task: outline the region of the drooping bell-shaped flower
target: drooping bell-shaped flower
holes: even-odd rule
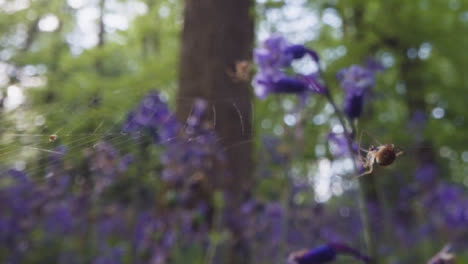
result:
[[[302,250],[295,252],[291,253],[288,259],[288,264],[319,264],[328,263],[336,259],[338,255],[349,255],[365,263],[369,262],[371,258],[364,256],[358,251],[342,243],[330,243],[328,244],[313,248],[309,250]]]
[[[316,52],[307,48],[303,45],[295,45],[289,44],[285,38],[279,35],[273,35],[262,43],[261,47],[254,50],[254,61],[259,69],[252,82],[256,96],[262,99],[266,98],[269,94],[278,93],[303,94],[306,92],[323,93],[325,87],[317,80],[318,76],[316,74],[304,75],[296,73],[290,74],[286,74],[286,69],[290,68],[293,61],[309,55],[315,63],[319,63],[319,58]]]
[[[341,87],[345,91],[344,104],[344,112],[348,118],[353,119],[360,117],[363,111],[365,98],[369,91],[375,85],[375,74],[382,70],[379,63],[373,60],[372,63],[368,63],[366,67],[358,65],[352,65],[339,71],[337,77]]]

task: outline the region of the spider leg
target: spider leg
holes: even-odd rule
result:
[[[403,151],[399,151],[395,154],[396,156],[397,157],[402,155],[405,153]]]
[[[361,174],[354,177],[352,178],[356,179],[361,177],[372,173],[373,171],[373,165],[370,165],[369,168],[369,170],[362,173]]]
[[[375,141],[378,145],[382,145],[382,143],[378,140],[377,139],[375,136],[371,135],[368,131],[364,130],[361,132],[364,132]]]
[[[358,147],[357,151],[358,153],[358,157],[359,161],[363,163],[363,167],[366,162],[363,159],[361,154],[361,150],[367,153],[368,151],[362,148],[361,147],[361,143],[363,131],[361,131],[358,143]]]

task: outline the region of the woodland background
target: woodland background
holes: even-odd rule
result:
[[[373,1],[369,0],[289,0],[285,1],[213,0],[0,0],[0,166],[2,170],[0,181],[0,259],[2,263],[286,263],[289,253],[335,241],[347,244],[367,255],[358,203],[359,181],[365,197],[379,263],[424,263],[448,243],[453,243],[458,263],[468,262],[468,144],[468,114],[466,107],[468,56],[468,0]],[[340,68],[362,63],[369,57],[377,59],[386,69],[378,75],[371,99],[366,104],[358,125],[364,132],[361,146],[368,147],[377,141],[394,144],[406,152],[390,168],[381,168],[359,180],[349,180],[349,159],[332,157],[327,140],[328,132],[341,130],[329,104],[319,96],[313,96],[299,114],[295,107],[300,103],[295,95],[273,95],[264,100],[255,98],[249,81],[234,82],[226,72],[233,70],[237,61],[252,60],[252,50],[271,34],[280,32],[292,43],[304,44],[320,55],[324,76],[339,105],[343,94],[335,77]],[[180,122],[184,123],[200,97],[208,102],[207,112],[224,155],[218,158],[210,148],[202,159],[210,161],[202,171],[189,167],[181,183],[168,184],[163,176],[168,167],[182,170],[185,162],[167,164],[168,150],[183,151],[205,149],[213,141],[193,143],[189,136],[171,147],[172,139],[156,140],[146,133],[134,135],[122,131],[128,116],[151,91],[157,91]],[[353,259],[345,256],[337,258],[336,263],[352,263]]]

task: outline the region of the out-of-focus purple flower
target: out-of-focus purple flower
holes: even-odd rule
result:
[[[132,162],[134,162],[134,156],[130,154],[127,154],[120,158],[120,159],[118,167],[120,172],[126,171]]]
[[[51,176],[55,175],[59,173],[63,170],[63,157],[67,151],[67,147],[63,145],[61,145],[54,150],[54,152],[50,153],[49,152],[48,159],[47,170],[50,175]]]
[[[185,133],[190,136],[196,135],[197,133],[201,132],[205,129],[204,124],[204,118],[208,106],[208,102],[202,99],[196,99],[193,104],[192,107],[190,115],[187,119],[185,129]]]
[[[292,253],[288,258],[289,264],[318,264],[330,262],[334,260],[339,255],[349,255],[353,257],[366,263],[370,261],[370,260],[367,256],[363,256],[360,252],[342,243],[331,243],[314,248],[310,250],[303,250],[296,252]]]
[[[364,94],[362,93],[346,93],[345,96],[344,106],[344,110],[347,116],[352,119],[359,117],[362,114],[364,102]]]
[[[415,175],[416,180],[420,182],[425,185],[432,183],[433,183],[436,178],[439,171],[438,167],[435,164],[431,163],[427,163],[422,166],[416,170]]]
[[[319,57],[317,53],[314,51],[309,49],[302,45],[296,45],[291,45],[286,48],[284,52],[284,53],[288,55],[294,59],[298,59],[302,58],[306,55],[310,55],[315,62],[317,62],[319,61]]]
[[[366,68],[374,72],[377,72],[385,70],[385,68],[381,62],[374,58],[370,57],[369,57],[365,60],[365,64]]]
[[[362,113],[364,102],[365,96],[368,91],[374,86],[375,82],[375,75],[379,70],[373,66],[373,68],[369,68],[358,65],[353,65],[348,68],[345,68],[339,71],[337,75],[337,78],[341,86],[345,93],[344,104],[344,111],[348,118],[353,119],[358,118]]]
[[[427,117],[426,113],[422,110],[417,110],[412,113],[407,125],[409,129],[415,130],[423,128],[427,121]],[[421,136],[419,131],[418,130],[419,133],[416,133],[415,136]]]
[[[74,222],[74,219],[71,213],[70,209],[64,206],[57,206],[59,207],[53,209],[48,215],[45,222],[45,229],[49,232],[57,233],[62,234],[70,232],[72,230]]]
[[[270,93],[284,93],[299,94],[305,92],[307,89],[307,83],[296,78],[287,76],[282,73],[278,73],[277,75],[267,74],[259,72],[254,78],[253,82],[255,95],[262,99],[266,98]]]
[[[281,141],[277,138],[273,136],[262,135],[262,142],[268,156],[274,164],[282,164],[287,161],[288,157],[288,153],[289,154],[287,150],[281,148]]]
[[[190,178],[195,172],[199,172],[205,175],[210,175],[209,171],[213,170],[214,164],[223,162],[224,158],[223,152],[218,142],[218,138],[210,122],[203,117],[209,104],[205,101],[201,99],[194,101],[190,115],[183,126],[169,110],[165,102],[161,100],[156,92],[150,93],[130,115],[130,119],[124,126],[124,130],[133,133],[144,129],[155,133],[160,140],[156,142],[165,147],[165,152],[162,154],[161,161],[164,166],[162,174],[163,180],[173,183],[173,186],[182,187],[190,183]],[[269,44],[273,47],[281,44],[274,42]],[[138,114],[143,117],[138,118]]]
[[[307,85],[309,91],[314,92],[312,93],[325,94],[327,91],[327,89],[325,85],[319,81],[319,77],[318,74],[312,73],[313,74],[303,75],[298,75],[298,78]]]
[[[150,238],[151,233],[155,232],[158,225],[158,223],[150,212],[141,212],[137,218],[133,238],[133,246],[135,251],[139,252],[148,249],[150,246],[150,241],[149,236]]]
[[[136,135],[146,130],[156,141],[161,140],[167,140],[176,136],[180,128],[176,119],[170,111],[166,103],[162,100],[157,92],[151,92],[145,97],[136,109],[128,114],[127,119],[123,126],[122,131],[126,133],[130,133]]]
[[[351,92],[362,93],[368,90],[374,85],[375,81],[374,72],[366,68],[359,65],[353,65],[348,68],[345,68],[339,71],[337,75],[337,78],[340,82],[341,87],[347,92]]]
[[[125,209],[117,205],[114,205],[103,208],[103,215],[99,216],[96,222],[96,230],[98,235],[98,239],[100,243],[100,246],[104,245],[105,246],[108,239],[113,238],[119,236],[124,236],[126,233],[126,223],[123,217],[122,211]]]
[[[265,211],[266,217],[269,221],[271,225],[270,235],[271,237],[270,238],[273,243],[281,241],[280,240],[283,227],[282,224],[284,216],[284,209],[281,205],[280,203],[270,203],[266,205]]]
[[[319,60],[317,53],[301,45],[290,45],[282,36],[274,35],[264,41],[261,48],[255,49],[254,54],[254,60],[258,67],[258,71],[252,82],[256,96],[262,99],[266,98],[270,93],[284,93],[303,94],[307,91],[317,93],[322,93],[325,88],[320,82],[316,81],[317,76],[311,75],[302,76],[297,74],[287,75],[284,70],[290,66],[293,60],[302,58],[308,54],[317,64]]]
[[[254,60],[261,70],[264,71],[276,70],[283,67],[289,67],[291,63],[294,58],[294,55],[298,56],[301,51],[293,52],[298,49],[290,49],[291,46],[283,36],[279,35],[273,35],[264,41],[262,47],[254,50]]]
[[[320,264],[329,262],[333,261],[336,257],[337,253],[334,249],[328,245],[324,245],[317,247],[310,250],[302,250],[291,254],[288,259],[289,264]]]
[[[335,157],[343,157],[349,155],[348,140],[345,134],[343,134],[329,133],[327,138],[328,140],[329,145],[331,154]],[[353,149],[354,152],[357,153],[357,146],[354,142],[352,145]]]
[[[95,259],[93,263],[96,264],[119,264],[123,263],[122,261],[123,253],[124,253],[122,248],[118,247],[117,247],[110,249],[109,252],[105,252],[105,254],[100,256]]]
[[[468,223],[468,197],[461,186],[450,184],[440,184],[434,191],[433,189],[425,200],[426,207],[430,212],[432,221],[443,228],[449,226],[451,230],[455,230],[458,228],[465,228]]]
[[[116,164],[118,161],[119,156],[118,152],[113,145],[107,142],[99,142],[95,144],[95,145],[90,157],[90,170],[95,171],[105,176],[114,176],[116,173],[118,168],[117,168]],[[109,185],[107,182],[103,185]]]

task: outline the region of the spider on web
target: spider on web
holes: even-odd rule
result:
[[[382,144],[374,138],[374,140],[380,145],[376,146],[371,145],[368,149],[361,148],[362,131],[361,133],[358,145],[358,157],[363,167],[363,168],[367,170],[356,177],[357,178],[370,174],[373,172],[374,165],[376,164],[380,166],[389,166],[395,161],[397,157],[401,156],[404,152],[398,149],[392,144]],[[361,151],[367,154],[364,157],[361,155]]]
[[[227,69],[226,72],[231,79],[235,82],[248,81],[250,78],[251,67],[251,63],[250,62],[246,60],[241,60],[243,61],[237,61],[235,64],[235,68],[233,72],[231,69]]]

